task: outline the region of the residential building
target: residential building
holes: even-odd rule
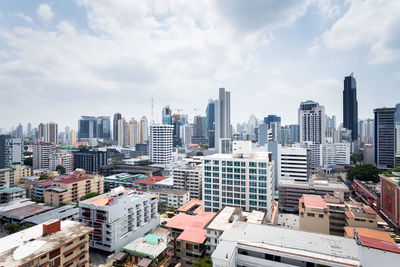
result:
[[[395,176],[384,175],[380,175],[380,183],[381,187],[380,200],[380,210],[383,216],[384,216],[393,223],[396,227],[400,227],[400,187],[399,182],[400,180],[399,175]]]
[[[148,191],[154,189],[155,189],[155,185],[158,183],[168,179],[167,177],[159,176],[152,176],[150,177],[145,177],[141,179],[134,181],[134,185],[136,189],[143,191]]]
[[[211,211],[218,212],[223,206],[227,205],[238,206],[247,211],[255,209],[266,211],[269,218],[272,209],[274,190],[274,164],[272,160],[272,153],[266,152],[252,152],[251,141],[233,141],[233,154],[216,154],[204,157],[202,160],[203,164],[203,206],[205,211]]]
[[[186,125],[180,126],[181,140],[181,145],[184,146],[188,146],[193,143],[193,134],[194,128],[192,124],[188,124]]]
[[[177,209],[176,212],[177,214],[181,214],[196,215],[201,212],[203,211],[202,205],[202,201],[198,199],[191,199],[190,201]]]
[[[131,147],[135,147],[139,142],[140,133],[139,124],[133,117],[129,122],[128,125],[128,145]]]
[[[3,180],[7,182],[7,183],[10,187],[19,185],[21,183],[21,179],[33,175],[33,170],[31,167],[24,165],[13,165],[9,168],[4,169],[0,169],[0,180]]]
[[[63,152],[58,152],[51,154],[49,157],[49,169],[52,171],[56,171],[58,165],[64,167],[66,173],[72,172],[74,170],[73,159],[73,155],[69,153]]]
[[[11,138],[10,136],[6,135],[0,135],[0,169],[3,168],[7,168],[14,164],[23,164],[23,153],[24,143],[23,139],[19,138]]]
[[[324,106],[321,106],[316,102],[309,100],[300,104],[299,113],[300,140],[300,142],[304,142],[309,141],[314,143],[318,143],[320,144],[325,142],[325,128],[326,130],[325,123],[326,123],[325,116],[325,110]]]
[[[71,129],[69,133],[69,137],[68,144],[72,146],[75,146],[77,142],[77,132],[75,130]]]
[[[6,160],[6,148],[9,149],[6,146],[6,140],[11,138],[11,136],[9,135],[0,135],[0,169],[8,167],[8,160]]]
[[[259,126],[258,143],[259,146],[265,146],[268,142],[268,135],[269,125],[267,124],[260,124]]]
[[[394,153],[399,154],[400,154],[400,122],[398,123],[396,123],[396,133],[395,135],[396,139],[395,144],[396,142],[396,152]]]
[[[12,202],[17,200],[26,198],[26,191],[28,191],[24,188],[16,187],[9,187],[11,188],[0,189],[0,204]]]
[[[324,234],[330,234],[329,214],[328,207],[325,202],[320,196],[316,195],[305,195],[300,198],[299,203],[299,230]]]
[[[148,120],[146,116],[142,116],[141,120],[140,121],[140,128],[139,143],[144,144],[142,143],[147,143],[147,142],[149,139],[149,127]]]
[[[128,146],[128,137],[129,139],[128,125],[124,117],[123,119],[118,120],[118,136],[117,138],[119,147],[123,147]]]
[[[374,145],[372,144],[365,144],[363,148],[363,159],[364,163],[369,164],[375,164],[375,156]]]
[[[346,226],[353,227],[359,227],[368,228],[376,230],[380,230],[384,231],[384,226],[388,226],[377,213],[370,206],[363,204],[359,203],[355,203],[345,202],[346,206],[345,214],[346,218]]]
[[[58,124],[54,122],[49,122],[44,125],[44,141],[45,143],[56,144],[58,143]]]
[[[50,165],[49,164],[50,155],[56,152],[56,146],[53,144],[41,143],[37,143],[33,145],[33,168],[36,169],[49,169]]]
[[[311,180],[307,182],[282,179],[279,185],[279,211],[298,211],[299,204],[299,200],[303,194],[310,194],[322,196],[327,195],[334,195],[338,197],[343,197],[344,200],[349,200],[350,192],[348,188],[344,183],[340,182],[336,182],[321,180]]]
[[[150,161],[157,164],[167,164],[172,162],[173,138],[173,132],[174,126],[170,125],[150,125],[149,151]]]
[[[121,113],[115,113],[113,119],[113,140],[116,141],[118,140],[118,121],[122,119]]]
[[[245,221],[250,223],[259,224],[266,224],[267,220],[265,212],[254,210],[251,212],[246,212],[242,211],[240,207],[224,206],[211,220],[211,221],[203,228],[207,230],[206,237],[207,237],[206,244],[206,254],[211,255],[217,247],[219,239],[223,232],[230,227],[236,221]]]
[[[220,148],[220,138],[232,138],[231,125],[231,119],[230,112],[231,114],[230,95],[230,91],[225,91],[225,88],[219,88],[219,100],[214,101],[215,109],[215,147]]]
[[[82,266],[89,267],[89,244],[88,246],[89,234],[94,230],[81,223],[73,221],[50,220],[46,222],[4,237],[0,239],[0,266],[18,266],[22,267],[29,266]]]
[[[176,167],[172,169],[173,184],[173,188],[176,189],[187,191],[190,193],[190,199],[202,199],[202,166],[195,163],[190,163],[182,165]]]
[[[352,72],[350,76],[345,77],[344,81],[343,100],[343,127],[352,131],[352,140],[358,140],[358,107],[356,81],[354,77]]]
[[[71,203],[78,203],[79,199],[89,193],[97,193],[102,194],[104,191],[104,177],[97,174],[91,175],[82,170],[78,171],[78,170],[73,173],[56,179],[52,182],[51,186],[45,189],[43,193],[44,201],[46,203],[53,206],[60,206],[64,204]]]
[[[359,130],[360,140],[365,144],[374,144],[374,120],[372,119],[367,119],[365,120],[361,120],[359,124]]]
[[[172,207],[175,209],[177,209],[190,201],[190,195],[188,191],[181,190],[175,189],[151,189],[148,191],[153,194],[157,195],[158,201],[159,203],[164,204],[166,208]]]
[[[380,109],[374,109],[375,119],[375,163],[382,168],[394,168],[395,164],[395,151],[396,147],[395,140],[395,130],[394,115],[396,111],[396,108],[380,108]]]
[[[51,187],[53,182],[52,180],[47,180],[45,181],[38,181],[32,182],[30,190],[30,194],[32,199],[36,201],[44,201],[44,194],[45,190]]]
[[[281,147],[278,144],[279,148],[279,162],[277,167],[279,172],[279,179],[275,185],[278,186],[280,179],[292,179],[298,181],[308,181],[311,174],[311,149],[291,147]]]
[[[350,143],[346,143],[344,142],[342,143],[329,143],[321,144],[320,153],[321,151],[321,167],[330,167],[338,165],[350,165],[350,156],[351,148]]]
[[[319,169],[322,165],[322,159],[321,144],[308,141],[309,142],[304,142],[299,144],[295,144],[294,147],[299,147],[306,148],[311,150],[310,157],[310,165],[312,169]]]
[[[158,203],[156,197],[144,192],[138,192],[120,187],[118,187],[107,193],[79,202],[80,221],[89,226],[95,228],[94,232],[90,234],[89,241],[90,247],[109,252],[118,252],[120,248],[128,244],[138,238],[143,236],[152,229],[155,229],[160,222],[160,218],[157,209]]]
[[[99,171],[99,167],[106,165],[107,165],[107,152],[97,150],[93,150],[91,151],[84,149],[79,150],[81,151],[74,151],[73,153],[73,157],[74,161],[73,166],[76,169],[82,169],[89,173],[98,173]]]
[[[203,229],[216,214],[212,212],[201,212],[196,215],[179,214],[173,217],[167,222],[166,227],[169,229],[170,233],[167,237],[168,241],[168,255],[172,256],[172,261],[181,264],[181,266],[192,266],[194,262],[205,255],[206,249],[205,243],[206,241],[206,230]]]

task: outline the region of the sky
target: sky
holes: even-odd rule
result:
[[[372,117],[374,108],[393,106],[400,101],[400,1],[385,0],[253,0],[249,1],[237,0],[145,0],[60,0],[54,1],[15,0],[0,2],[0,127],[9,128],[21,122],[25,126],[30,121],[34,127],[41,122],[56,121],[61,131],[66,125],[76,129],[79,117],[83,115],[111,116],[118,111],[127,119],[145,116],[159,123],[163,106],[170,105],[174,113],[180,110],[191,118],[196,114],[204,115],[208,100],[218,98],[218,88],[223,87],[231,92],[231,119],[234,126],[239,122],[247,121],[252,113],[260,120],[267,114],[281,115],[283,125],[297,122],[297,110],[301,101],[311,99],[324,105],[328,115],[336,115],[338,124],[342,122],[342,94],[344,77],[353,72],[356,79],[360,119]]]

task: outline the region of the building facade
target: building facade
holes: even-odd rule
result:
[[[106,165],[107,165],[107,152],[95,150],[91,151],[87,150],[81,150],[79,151],[73,152],[74,168],[79,169],[77,168],[82,169],[89,173],[98,173],[99,171],[99,167]]]
[[[51,154],[49,157],[49,169],[52,171],[56,171],[58,165],[64,167],[66,173],[72,172],[74,170],[73,159],[73,155],[65,152],[58,152]]]
[[[56,146],[53,144],[41,143],[37,143],[33,145],[33,168],[36,169],[49,169],[50,165],[49,164],[50,155],[56,152]]]
[[[175,167],[172,172],[173,180],[173,188],[180,190],[188,191],[190,195],[190,199],[202,199],[202,166],[195,163],[189,163],[182,166]]]
[[[397,109],[393,108],[382,108],[374,110],[375,118],[375,129],[374,127],[375,135],[375,163],[382,168],[394,168],[395,164],[395,151],[396,147],[395,140],[395,128],[394,115]]]
[[[149,152],[150,160],[152,163],[163,164],[167,164],[172,162],[173,138],[173,125],[150,125]]]
[[[344,81],[343,100],[343,127],[352,131],[352,140],[358,140],[358,105],[357,96],[356,81],[352,74],[349,76],[345,77]]]
[[[316,102],[309,100],[300,104],[299,113],[300,141],[300,142],[304,142],[309,141],[320,144],[325,142],[325,131],[326,127],[325,125],[326,121],[325,116],[325,110],[324,106],[321,106]]]

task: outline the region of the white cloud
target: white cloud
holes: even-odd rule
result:
[[[54,14],[52,10],[49,5],[44,4],[40,4],[37,9],[36,11],[38,16],[44,21],[47,22],[51,21],[54,16]]]
[[[367,60],[369,64],[376,64],[390,62],[396,60],[400,57],[400,43],[398,40],[400,32],[400,1],[372,0],[355,0],[350,2],[350,6],[347,12],[340,19],[336,21],[330,29],[322,34],[314,43],[313,47],[321,45],[331,50],[342,50],[359,49],[366,46],[369,50]]]
[[[26,22],[30,24],[34,23],[33,22],[33,21],[31,17],[26,15],[22,13],[12,13],[11,16],[12,16],[20,18]]]

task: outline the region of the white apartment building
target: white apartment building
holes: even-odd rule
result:
[[[172,162],[173,140],[173,125],[150,125],[149,151],[150,161],[157,164],[168,164]]]
[[[326,121],[325,114],[325,110],[324,106],[321,106],[316,102],[309,100],[300,104],[299,113],[300,140],[300,142],[305,142],[309,141],[315,143],[320,143],[320,144],[325,142],[325,134],[326,126],[325,128]]]
[[[62,152],[58,152],[51,154],[49,157],[49,169],[52,171],[56,171],[57,166],[61,165],[62,166],[65,168],[66,173],[72,172],[74,170],[73,163],[73,155],[68,153]]]
[[[188,191],[190,194],[190,199],[202,199],[202,164],[198,165],[192,162],[179,166],[175,167],[172,171],[173,181],[173,188],[176,189]]]
[[[164,204],[166,208],[172,207],[176,209],[180,207],[189,202],[190,198],[190,194],[188,191],[175,189],[151,189],[149,192],[158,196],[158,202]]]
[[[321,161],[320,166],[323,167],[329,167],[339,165],[349,165],[350,163],[350,151],[351,147],[350,143],[326,143],[320,145],[320,149]]]
[[[33,168],[36,169],[49,169],[49,159],[51,154],[55,153],[56,149],[56,146],[52,144],[38,143],[33,146]]]
[[[19,164],[23,164],[23,152],[24,144],[23,139],[19,138],[11,138],[5,140],[5,152],[4,150],[5,157],[6,167],[10,167],[13,163]]]
[[[203,205],[204,211],[209,211],[218,212],[223,206],[228,205],[241,207],[243,210],[248,211],[255,209],[263,210],[267,212],[269,219],[272,207],[274,192],[274,164],[272,158],[272,153],[266,152],[252,152],[251,141],[233,141],[233,154],[214,154],[203,158]]]
[[[311,161],[310,163],[311,155],[311,150],[306,148],[294,147],[282,147],[279,152],[280,158],[279,156],[280,162],[279,167],[280,179],[290,179],[298,181],[308,181],[310,175],[311,169]]]
[[[50,123],[46,123],[44,127],[44,142],[46,143],[57,144],[58,142],[58,124],[54,122],[48,122]]]
[[[143,236],[149,231],[157,227],[161,221],[157,211],[158,207],[158,202],[156,197],[151,197],[150,193],[139,192],[121,187],[113,189],[109,192],[84,201],[79,201],[79,217],[81,222],[90,227],[94,227],[94,231],[89,235],[89,243],[90,247],[110,252],[118,252],[120,248],[126,245],[136,239]]]

